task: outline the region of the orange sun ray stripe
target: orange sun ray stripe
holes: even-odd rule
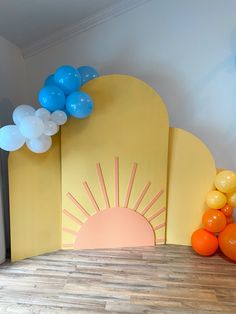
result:
[[[154,228],[155,231],[160,229],[164,227],[165,225],[165,223],[161,223],[163,224],[160,224],[155,227]]]
[[[65,243],[61,245],[63,246],[61,247],[68,248],[74,248],[74,244],[70,243],[70,244]]]
[[[68,217],[75,222],[80,225],[83,225],[83,222],[82,222],[76,217],[69,212],[65,209],[63,209],[63,213]]]
[[[160,209],[155,213],[151,216],[147,218],[149,222],[150,222],[157,217],[163,212],[166,211],[166,208],[164,207]]]
[[[119,207],[119,158],[117,157],[115,157],[115,177],[114,175],[115,180],[114,185],[115,183],[115,207]]]
[[[85,182],[87,181],[83,182],[84,187],[90,200],[92,204],[95,209],[96,212],[99,212],[100,210],[96,201],[89,187],[87,182]]]
[[[164,191],[162,190],[158,192],[150,202],[143,210],[141,213],[141,215],[145,215],[145,214],[153,205],[163,193]]]
[[[133,166],[130,177],[127,191],[124,204],[124,207],[127,208],[128,206],[129,201],[133,185],[136,172],[137,168],[137,163],[133,163]]]
[[[69,191],[67,194],[67,195],[76,206],[79,210],[81,210],[82,213],[87,217],[91,216],[90,215],[83,207]]]
[[[145,186],[140,195],[133,208],[133,210],[137,211],[137,210],[145,195],[147,191],[151,184],[151,182],[148,182]]]
[[[160,239],[156,239],[156,243],[163,243],[164,244],[165,243],[165,239],[163,238],[158,238]]]
[[[71,234],[77,236],[77,232],[74,231],[74,230],[67,228],[65,228],[64,226],[63,231]]]
[[[106,188],[103,176],[101,166],[99,162],[96,166],[97,172],[99,179],[100,185],[104,198],[106,206],[106,208],[110,208],[110,205],[108,197]]]

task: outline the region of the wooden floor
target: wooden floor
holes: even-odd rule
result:
[[[194,254],[189,247],[175,246],[159,246],[154,248],[123,249],[87,251],[62,251],[21,261],[13,264],[7,263],[0,267],[0,313],[119,313],[134,313],[197,314],[236,313],[236,264],[226,261],[223,257],[218,255],[208,258],[202,258]]]

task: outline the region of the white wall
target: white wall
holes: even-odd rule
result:
[[[14,107],[23,102],[25,98],[25,82],[24,61],[20,50],[0,36],[0,126],[12,123],[11,117]],[[9,222],[8,211],[8,185],[7,162],[7,153],[1,150],[0,151],[0,190],[0,263],[5,259],[5,245],[4,236],[3,219],[5,218],[6,222]],[[9,230],[6,230],[6,236],[7,246],[9,246]],[[3,217],[3,206],[5,211],[5,217]]]
[[[236,53],[236,0],[152,0],[137,8],[50,48],[36,55],[26,59],[26,69],[29,100],[36,102],[37,93],[45,77],[56,68],[63,64],[71,64],[75,66],[88,64],[97,68],[101,74],[118,73],[124,73],[136,76],[146,81],[158,91],[166,103],[169,112],[171,126],[180,127],[190,131],[202,139],[208,146],[216,159],[218,167],[236,170],[236,67],[235,63]]]
[[[0,121],[1,125],[8,123],[12,123],[11,114],[14,107],[25,100],[25,81],[24,60],[21,52],[18,48],[8,41],[0,36]],[[6,102],[9,105],[5,105]]]

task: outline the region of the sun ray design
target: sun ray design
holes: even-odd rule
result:
[[[154,230],[156,231],[157,230],[163,229],[161,228],[165,227],[165,223],[161,223],[163,224],[159,224],[156,226],[154,226]]]
[[[87,194],[96,212],[99,212],[100,210],[100,209],[90,189],[87,182],[83,182],[84,187]]]
[[[165,239],[163,238],[160,238],[156,239],[156,244],[165,244]]]
[[[114,184],[115,182],[115,207],[119,207],[119,161],[118,157],[115,157],[115,174],[114,176],[115,180]]]
[[[64,243],[63,242],[62,247],[66,249],[70,249],[74,248],[74,244],[72,243]]]
[[[87,217],[91,216],[89,214],[83,207],[75,198],[69,191],[67,194],[67,195],[72,201],[81,212]]]
[[[144,216],[147,212],[154,204],[159,198],[163,193],[164,191],[162,190],[158,192],[151,201],[143,210],[142,212],[141,210],[141,214]]]
[[[100,185],[102,191],[106,206],[106,208],[110,208],[110,205],[107,192],[105,184],[103,175],[100,163],[99,162],[96,166],[97,171],[99,179]]]
[[[149,222],[150,222],[160,215],[162,213],[166,211],[166,208],[164,207],[162,208],[155,213],[151,216],[147,218]]]
[[[73,235],[76,236],[77,236],[77,232],[74,231],[74,230],[67,228],[63,227],[63,231]]]
[[[127,208],[128,206],[131,193],[134,181],[135,176],[137,169],[137,163],[133,163],[133,165],[131,173],[129,182],[127,191],[125,199],[124,205],[123,207]]]
[[[100,163],[96,164],[97,173],[99,184],[104,201],[104,208],[100,208],[97,201],[88,184],[87,181],[83,182],[84,189],[95,211],[92,216],[69,191],[67,194],[68,197],[80,213],[85,216],[85,220],[83,221],[66,209],[63,210],[63,214],[78,225],[78,230],[64,226],[62,231],[70,236],[74,237],[74,243],[64,243],[62,247],[79,249],[84,248],[103,248],[129,246],[137,246],[161,244],[165,243],[165,238],[159,236],[159,231],[166,226],[165,215],[160,215],[166,212],[165,206],[154,211],[154,213],[148,215],[149,211],[153,208],[164,193],[163,188],[150,199],[146,205],[144,203],[143,210],[138,210],[148,192],[151,185],[151,181],[146,183],[134,203],[134,207],[129,207],[130,198],[134,184],[138,163],[133,163],[124,199],[124,205],[120,208],[120,201],[119,176],[120,172],[119,165],[119,158],[115,156],[114,165],[114,207],[111,207],[106,187],[102,170]]]
[[[72,220],[79,225],[83,225],[83,222],[78,218],[65,209],[64,208],[63,213]]]
[[[134,206],[133,208],[136,212],[138,210],[139,206],[141,203],[149,188],[151,184],[151,182],[148,182],[144,187]]]

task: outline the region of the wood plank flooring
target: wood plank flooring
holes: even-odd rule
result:
[[[218,314],[236,313],[236,264],[228,261],[218,254],[209,258],[203,258],[194,254],[189,247],[167,245],[163,246],[128,249],[98,250],[82,251],[61,251],[36,257],[11,264],[7,263],[0,266],[0,313],[108,313],[147,313],[170,314]]]

